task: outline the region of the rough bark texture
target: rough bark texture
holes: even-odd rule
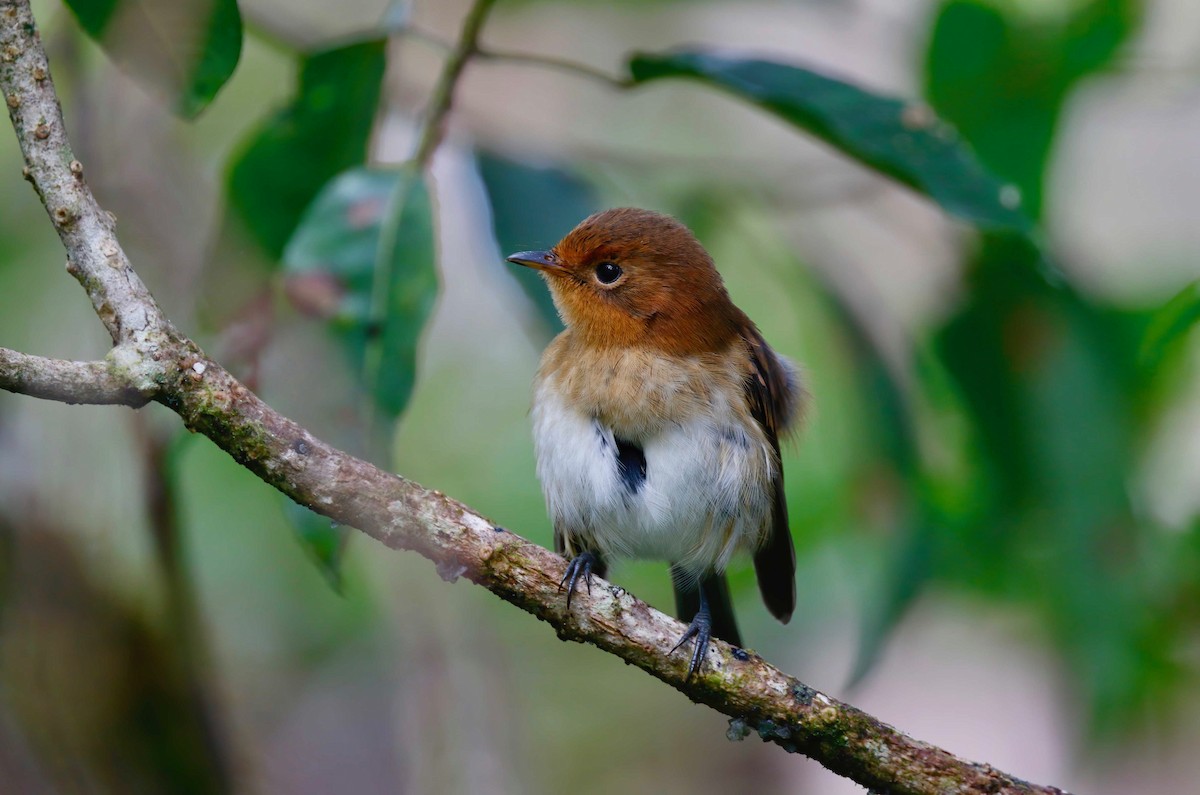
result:
[[[799,752],[877,792],[950,795],[957,793],[1061,793],[1057,788],[1032,785],[984,765],[964,761],[943,750],[908,737],[855,708],[816,691],[752,654],[715,640],[699,675],[686,679],[687,655],[667,653],[685,627],[622,590],[597,579],[590,594],[581,591],[568,612],[559,585],[565,563],[557,555],[501,528],[459,502],[337,450],[273,410],[171,326],[128,261],[115,236],[113,219],[96,204],[66,138],[62,116],[28,0],[0,0],[0,86],[27,165],[26,175],[41,198],[66,248],[69,270],[83,286],[117,346],[103,362],[84,363],[50,360],[0,349],[0,389],[66,402],[141,405],[153,399],[175,410],[189,429],[202,433],[266,483],[334,521],[357,528],[392,548],[413,550],[434,562],[444,579],[466,578],[551,625],[562,639],[590,643],[627,661],[686,695],[731,717],[731,737],[754,732],[789,751]]]
[[[36,397],[68,403],[115,404],[137,407],[145,404],[150,398],[132,387],[115,363],[117,348],[104,361],[90,362],[67,361],[28,355],[0,347],[0,386],[8,390]]]

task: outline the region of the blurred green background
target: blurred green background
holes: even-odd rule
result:
[[[580,61],[613,76],[626,75],[631,52],[711,47],[811,69],[873,92],[812,121],[819,100],[795,95],[797,72],[780,78],[792,104],[765,113],[742,84],[662,78],[627,91],[563,69],[490,57],[469,64],[428,180],[406,167],[434,81],[469,3],[259,0],[228,1],[94,3],[34,3],[78,158],[138,270],[175,323],[276,407],[332,442],[460,499],[516,532],[550,545],[528,429],[529,382],[556,323],[542,287],[502,263],[505,252],[551,245],[592,209],[629,204],[675,213],[713,253],[733,296],[777,349],[803,364],[816,404],[805,431],[784,450],[801,604],[790,626],[776,625],[760,606],[748,565],[731,575],[746,641],[778,666],[920,738],[1031,780],[1085,793],[1186,793],[1200,774],[1200,637],[1200,339],[1189,331],[1200,311],[1200,9],[1188,0],[811,0],[613,3],[499,0],[482,34],[487,48]],[[724,719],[597,650],[559,642],[549,628],[466,583],[446,584],[430,565],[295,509],[164,410],[69,407],[0,392],[0,780],[13,792],[859,792],[855,785],[757,741],[728,742]],[[21,171],[14,136],[0,138],[0,346],[78,360],[104,354],[106,338],[78,286],[61,271],[62,251]],[[621,564],[612,579],[659,607],[672,606],[665,565]],[[874,125],[878,109],[901,109],[902,128]],[[862,160],[918,188],[917,192],[862,166]],[[887,106],[874,94],[927,101]]]

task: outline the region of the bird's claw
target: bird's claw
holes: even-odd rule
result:
[[[559,586],[560,591],[567,585],[567,599],[566,606],[569,611],[571,600],[576,588],[577,581],[582,573],[589,595],[591,594],[592,570],[597,561],[597,557],[592,552],[583,552],[572,559],[568,564]]]
[[[693,619],[682,637],[668,654],[672,654],[690,640],[695,637],[695,643],[693,653],[689,663],[685,681],[689,680],[700,668],[706,655],[711,637],[711,618],[707,612],[703,610]]]

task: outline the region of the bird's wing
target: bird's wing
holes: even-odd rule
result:
[[[773,481],[773,503],[766,540],[754,555],[756,575],[764,602],[774,616],[785,623],[790,619],[796,604],[795,570],[796,564],[794,545],[789,527],[779,440],[779,436],[789,425],[800,398],[794,375],[770,348],[753,325],[749,325],[741,333],[749,349],[752,367],[745,381],[745,394],[754,419],[762,426],[775,453],[775,469]]]

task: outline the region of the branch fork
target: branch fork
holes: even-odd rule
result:
[[[811,688],[749,652],[715,640],[699,674],[687,678],[687,660],[667,653],[683,625],[619,588],[603,583],[568,609],[558,587],[566,563],[555,554],[497,526],[467,506],[329,446],[296,423],[274,411],[170,324],[132,267],[115,234],[115,220],[99,206],[83,178],[84,169],[71,150],[49,68],[28,0],[0,0],[0,88],[25,160],[24,176],[33,184],[67,252],[69,272],[81,283],[115,344],[103,361],[79,362],[45,358],[0,348],[0,389],[68,403],[120,404],[137,408],[155,400],[177,413],[188,428],[203,434],[267,484],[338,523],[352,526],[392,548],[413,550],[433,561],[446,579],[464,577],[553,626],[560,638],[593,644],[656,677],[698,703],[706,704],[731,717],[730,738],[741,739],[751,730],[789,751],[801,753],[877,792],[899,793],[1062,793],[1057,788],[1034,785],[911,738],[856,709]],[[416,158],[426,164],[441,139],[440,129],[464,65],[478,51],[477,36],[493,0],[476,0],[468,15],[459,49],[448,59]]]

